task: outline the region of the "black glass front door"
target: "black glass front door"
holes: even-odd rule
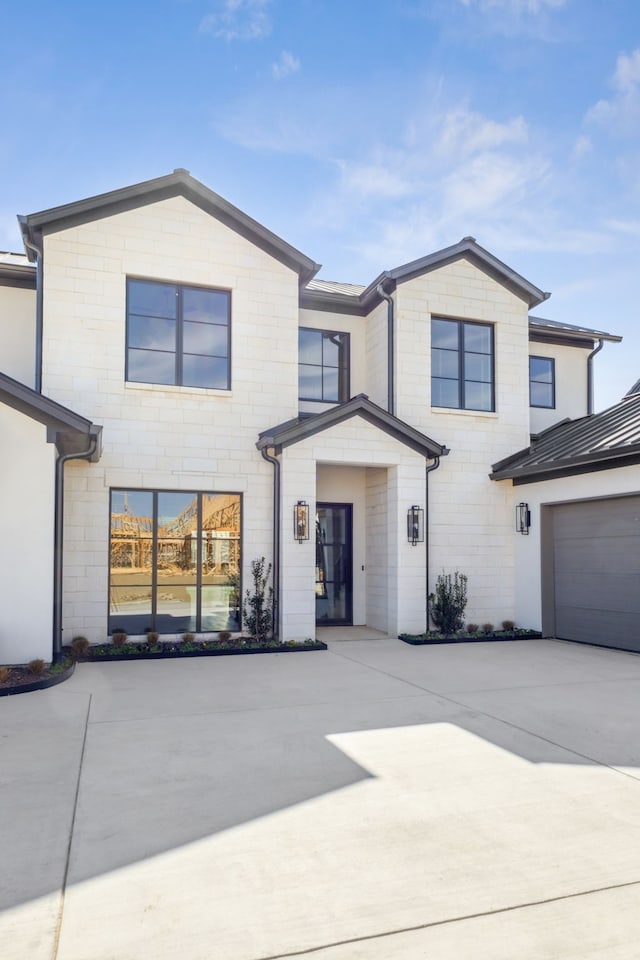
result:
[[[318,503],[316,517],[316,621],[318,625],[352,625],[352,504]]]

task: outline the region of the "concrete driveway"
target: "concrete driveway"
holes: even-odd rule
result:
[[[553,641],[409,647],[396,640],[335,641],[328,652],[190,660],[80,665],[71,681],[50,690],[0,700],[0,907],[0,952],[5,960],[260,960],[311,955],[316,960],[464,960],[637,959],[640,939],[640,656]]]

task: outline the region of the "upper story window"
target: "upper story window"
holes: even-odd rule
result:
[[[230,295],[228,291],[143,280],[127,279],[127,322],[126,381],[224,389],[230,389]]]
[[[345,333],[307,328],[299,328],[299,399],[313,401],[342,402],[348,399],[349,391],[349,334]]]
[[[555,408],[555,363],[554,358],[530,356],[529,364],[530,407]]]
[[[494,337],[492,325],[466,321],[435,318],[431,322],[431,388],[432,406],[450,408],[484,411],[495,410],[494,395]]]

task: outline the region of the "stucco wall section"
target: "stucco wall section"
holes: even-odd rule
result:
[[[2,470],[0,565],[0,664],[25,663],[37,658],[50,662],[52,654],[53,547],[55,446],[46,442],[46,427],[0,403],[0,439],[4,449],[16,453],[5,458]]]
[[[36,295],[34,290],[13,287],[0,284],[0,371],[31,387],[35,386],[35,325]]]
[[[43,360],[43,392],[104,426],[102,460],[96,464],[70,464],[66,501],[65,633],[83,632],[93,641],[104,640],[107,622],[109,487],[246,493],[242,528],[244,587],[252,559],[263,555],[271,560],[273,470],[254,447],[259,431],[297,415],[298,275],[183,198],[178,197],[52,234],[45,238],[45,302]],[[126,276],[230,289],[232,300],[232,387],[230,391],[124,383]]]
[[[529,346],[529,355],[538,357],[553,358],[555,362],[555,405],[554,409],[530,407],[531,433],[538,433],[565,418],[579,418],[587,414],[587,360],[590,350],[576,347],[560,346],[553,344],[531,342]]]
[[[518,624],[536,629],[541,628],[541,529],[540,518],[541,506],[573,501],[628,494],[640,494],[640,466],[636,465],[524,485],[512,486],[510,481],[502,481],[496,484],[510,491],[514,504],[522,501],[528,503],[531,511],[531,528],[528,536],[516,535],[515,619]]]
[[[372,401],[386,410],[388,406],[388,388],[387,343],[388,332],[387,319],[387,304],[385,300],[367,317],[366,340],[366,386],[363,392],[367,394]]]

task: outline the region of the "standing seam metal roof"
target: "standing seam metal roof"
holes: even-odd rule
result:
[[[533,439],[530,447],[493,465],[491,478],[496,480],[507,479],[530,482],[548,476],[569,471],[574,473],[585,472],[589,469],[598,469],[610,465],[610,461],[634,460],[640,456],[640,394],[635,394],[602,412],[574,421],[563,421]]]

